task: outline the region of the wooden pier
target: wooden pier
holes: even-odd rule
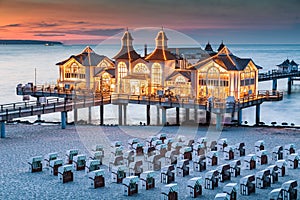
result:
[[[179,108],[185,108],[187,117],[189,114],[189,109],[201,110],[205,110],[207,123],[209,123],[211,114],[212,113],[216,114],[217,119],[216,126],[217,129],[221,129],[221,122],[222,116],[226,113],[238,113],[238,122],[241,123],[242,109],[253,106],[256,106],[256,122],[259,123],[260,119],[260,104],[266,101],[278,101],[283,99],[283,92],[273,91],[259,91],[257,95],[251,95],[234,102],[227,102],[224,100],[219,100],[217,99],[211,100],[203,98],[199,99],[195,99],[181,98],[183,99],[168,98],[156,96],[145,96],[122,94],[112,94],[102,95],[91,93],[87,91],[73,91],[41,90],[37,90],[35,86],[30,89],[17,87],[17,95],[29,95],[37,98],[37,101],[21,102],[0,105],[1,110],[0,114],[1,128],[1,138],[5,138],[5,122],[13,120],[13,119],[31,116],[38,116],[50,113],[61,112],[61,127],[66,129],[67,112],[74,110],[74,121],[77,121],[77,109],[84,108],[90,108],[96,106],[99,106],[100,118],[100,125],[104,125],[104,105],[113,104],[119,106],[119,125],[126,124],[126,120],[127,104],[135,104],[146,105],[147,126],[150,124],[150,106],[157,106],[157,108],[162,110],[162,124],[166,124],[167,120],[167,109],[176,108],[176,122],[180,124],[179,113]],[[53,98],[41,103],[38,99],[42,97],[58,97],[54,99]],[[89,122],[91,119],[91,114],[89,114]]]

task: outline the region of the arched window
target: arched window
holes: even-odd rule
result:
[[[187,83],[186,82],[186,81],[184,77],[182,76],[178,76],[175,80],[175,84],[179,84],[179,85]]]
[[[152,66],[152,73],[151,80],[152,78],[152,83],[154,86],[157,85],[161,85],[162,80],[162,76],[161,65],[158,63],[154,63]]]
[[[120,79],[127,75],[127,68],[125,63],[124,62],[120,62],[118,65],[118,80],[122,80]]]
[[[207,85],[210,86],[218,86],[220,85],[219,81],[220,82],[219,80],[220,78],[220,74],[219,70],[215,67],[211,67],[207,72]]]
[[[147,74],[149,73],[148,67],[144,64],[143,63],[139,63],[137,64],[136,64],[133,70],[134,73]]]
[[[98,67],[105,68],[107,67],[107,63],[103,61],[104,62],[99,63],[98,66]]]

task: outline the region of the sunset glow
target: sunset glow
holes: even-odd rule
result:
[[[217,42],[223,39],[232,43],[250,42],[265,43],[300,43],[300,38],[296,36],[300,34],[299,1],[294,0],[286,1],[240,1],[236,0],[232,1],[198,1],[194,0],[188,1],[176,1],[166,0],[162,1],[154,0],[143,2],[138,1],[104,0],[100,1],[92,0],[79,1],[79,0],[72,1],[24,0],[1,0],[0,5],[1,20],[0,23],[0,39],[21,39],[50,40],[61,41],[67,43],[79,43],[83,41],[90,42],[100,41],[110,36],[122,32],[127,26],[131,29],[143,27],[159,27],[163,26],[183,32],[202,42],[210,41]],[[268,37],[272,33],[272,38]]]

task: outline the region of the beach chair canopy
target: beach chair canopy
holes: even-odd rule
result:
[[[34,156],[36,157],[31,157],[28,162],[32,164],[33,163],[38,162],[42,162],[43,158],[42,156]]]
[[[74,157],[73,159],[76,163],[77,161],[86,160],[86,155],[82,154],[79,155],[75,156]]]
[[[112,172],[116,173],[120,171],[125,171],[126,170],[126,166],[124,165],[121,165],[117,166],[113,166],[112,168]]]
[[[277,165],[275,166],[279,166],[277,167],[281,168],[284,166],[287,166],[287,162],[284,160],[277,160],[275,164]]]
[[[249,162],[252,160],[256,161],[254,160],[256,160],[256,155],[254,154],[249,154],[244,157],[244,161]]]
[[[232,146],[228,146],[224,148],[224,152],[229,152],[234,150],[234,147]]]
[[[171,192],[178,192],[178,185],[174,183],[173,184],[169,184],[164,186],[163,188],[162,186],[161,192],[167,194]]]
[[[70,149],[72,150],[67,150],[66,153],[68,155],[74,155],[78,154],[79,150],[77,149]]]
[[[139,181],[139,177],[137,176],[130,176],[125,178],[124,178],[122,182],[123,184],[129,186],[129,184],[136,183],[140,182]]]
[[[71,165],[62,165],[64,166],[60,166],[58,169],[58,172],[62,174],[65,172],[72,171],[73,171],[73,166]]]
[[[237,192],[238,188],[238,187],[237,183],[230,183],[226,184],[223,188],[223,192],[228,193],[226,194],[231,194],[233,192]]]
[[[265,144],[264,140],[259,140],[255,142],[255,146],[258,147],[262,145],[266,145]]]
[[[56,159],[58,157],[58,153],[57,152],[53,152],[48,154],[45,156],[45,159],[49,161],[52,160]]]
[[[100,160],[89,160],[86,165],[89,167],[92,166],[96,165],[100,165]]]
[[[247,185],[248,182],[252,182],[255,181],[255,175],[249,175],[242,177],[240,180],[240,184],[245,185]]]
[[[105,170],[104,169],[100,169],[98,170],[94,170],[96,171],[89,172],[89,176],[90,178],[94,178],[100,176],[104,176],[105,174]]]
[[[221,165],[217,167],[217,170],[220,174],[222,171],[229,170],[230,169],[230,165],[228,164],[225,164]]]
[[[103,156],[103,152],[101,151],[97,151],[95,152],[94,153],[94,157],[99,157]]]
[[[137,138],[132,138],[128,140],[128,144],[131,144],[129,145],[136,143],[138,143],[140,140]]]
[[[234,145],[236,149],[240,149],[244,147],[245,145],[245,143],[243,142],[239,143],[237,143]]]
[[[111,145],[113,147],[117,147],[122,146],[122,142],[120,141],[113,141]]]
[[[263,169],[265,170],[258,171],[255,176],[260,179],[264,179],[262,178],[270,175],[270,170],[268,169]]]
[[[280,153],[278,152],[283,151],[283,147],[281,146],[275,146],[272,151],[274,153]]]
[[[289,162],[290,161],[299,160],[299,155],[296,153],[292,153],[294,154],[290,154],[288,157]]]
[[[269,199],[278,199],[278,198],[280,194],[282,189],[280,188],[275,188],[277,189],[273,189],[269,194]]]
[[[219,145],[227,144],[227,138],[221,138],[223,139],[219,139],[218,142]]]
[[[207,153],[207,157],[210,158],[214,157],[218,157],[218,152],[216,151],[211,151]]]
[[[161,173],[162,173],[166,174],[168,171],[172,171],[175,170],[175,169],[173,165],[170,165],[166,166],[162,168],[161,169]]]
[[[172,138],[167,138],[165,141],[166,144],[171,143],[173,143],[174,139]]]
[[[201,144],[207,142],[207,137],[200,137],[202,138],[198,138],[197,142]]]
[[[158,139],[159,138],[163,138],[161,137],[166,138],[167,138],[167,134],[165,133],[161,133],[157,134]]]
[[[266,150],[261,150],[257,152],[256,155],[257,157],[261,157],[265,155],[268,155],[268,151]]]
[[[217,195],[216,193],[215,200],[230,200],[230,196],[226,193],[218,193]]]
[[[220,173],[216,170],[212,170],[207,172],[206,171],[205,178],[210,179],[214,178],[212,177],[217,177],[219,174]]]
[[[271,165],[266,168],[269,169],[271,173],[276,172],[278,170],[278,166],[276,165]]]
[[[61,159],[54,159],[56,160],[51,160],[50,163],[50,167],[54,167],[56,165],[63,165],[63,160]]]
[[[284,147],[285,150],[293,149],[297,149],[296,148],[295,144],[291,143],[292,144],[286,144]]]
[[[186,166],[189,165],[189,160],[188,159],[184,159],[179,161],[178,160],[177,167],[178,167],[182,168],[185,164]]]
[[[198,185],[202,185],[203,182],[202,177],[194,177],[190,179],[189,179],[187,183],[187,185],[193,188]]]
[[[150,143],[150,142],[160,139],[156,136],[151,136],[149,137],[148,137],[146,141]]]
[[[298,185],[296,180],[290,180],[282,184],[281,188],[286,191],[290,191],[289,190],[297,187]]]
[[[141,174],[140,175],[140,179],[146,180],[148,178],[153,178],[155,174],[155,172],[153,171],[146,171]]]
[[[193,145],[193,149],[196,150],[203,148],[204,148],[204,145],[203,144],[195,143]]]
[[[230,167],[234,168],[241,165],[241,161],[239,160],[234,160],[230,162]]]
[[[96,145],[95,151],[103,151],[104,150],[102,145],[98,144],[99,145]]]

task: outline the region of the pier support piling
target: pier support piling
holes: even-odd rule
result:
[[[1,128],[0,126],[1,130],[1,138],[5,138],[6,137],[5,130],[5,121],[1,121]]]
[[[64,112],[61,112],[61,128],[64,129],[66,128],[67,118],[66,120],[67,116],[67,112],[66,111],[62,111]]]
[[[161,124],[160,123],[160,109],[157,105],[157,125]]]
[[[194,119],[195,123],[198,123],[198,109],[196,107],[194,110]]]
[[[277,79],[273,79],[272,84],[272,90],[277,90]]]
[[[100,105],[100,124],[101,126],[104,125],[104,105]]]
[[[162,125],[164,126],[166,123],[167,122],[166,117],[166,108],[162,107]]]
[[[211,118],[211,113],[208,111],[206,111],[206,124],[210,124]]]
[[[147,120],[146,124],[149,125],[150,125],[150,119],[151,121],[150,116],[150,105],[147,105],[146,108],[146,122]]]
[[[92,120],[92,107],[88,107],[88,124],[91,124]]]
[[[122,104],[118,105],[118,115],[119,115],[118,119],[118,123],[119,125],[123,125],[122,121],[123,123],[123,119],[122,115],[123,117],[122,110],[122,105],[120,105]]]
[[[291,94],[292,80],[292,79],[290,76],[288,79],[288,89],[287,93],[290,94]]]
[[[241,108],[238,112],[238,125],[241,125],[242,123],[242,110]]]
[[[256,105],[256,125],[259,125],[260,119],[260,104]]]
[[[125,104],[123,105],[124,117],[124,125],[127,125],[127,105]]]
[[[221,131],[222,129],[222,114],[218,113],[216,115],[216,130]]]
[[[77,123],[78,121],[78,110],[76,107],[74,110],[74,123]]]
[[[176,107],[176,124],[179,125],[180,125],[180,108],[178,107]]]
[[[190,120],[190,112],[189,108],[186,108],[185,111],[186,116],[185,120],[188,121]]]

